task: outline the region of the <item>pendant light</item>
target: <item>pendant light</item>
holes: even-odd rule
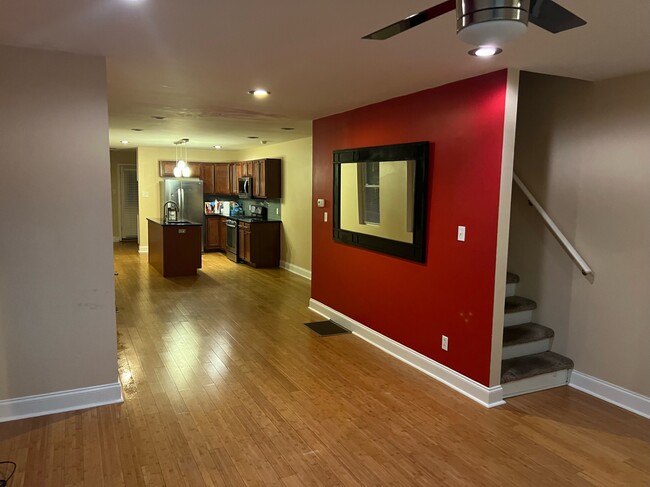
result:
[[[175,150],[176,165],[174,168],[173,173],[175,177],[191,177],[191,170],[187,163],[187,148],[186,144],[189,142],[189,138],[184,138],[174,142],[175,147],[176,151]],[[185,150],[183,153],[183,147]]]

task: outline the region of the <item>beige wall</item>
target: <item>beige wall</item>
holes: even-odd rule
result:
[[[3,228],[0,240],[0,400],[108,384],[117,383],[117,364],[114,283],[111,238],[111,204],[105,62],[103,58],[6,47],[0,47],[0,65],[5,67],[0,78],[0,132],[2,139],[0,169],[5,183],[0,194],[0,206],[3,210]]]
[[[176,148],[142,147],[137,149],[138,180],[139,198],[139,244],[141,249],[148,247],[147,218],[153,217],[157,218],[161,216],[159,162],[161,160],[176,160]],[[239,160],[237,151],[229,151],[198,149],[188,149],[187,154],[188,161],[195,162],[229,162]]]
[[[576,370],[650,397],[650,381],[648,355],[650,348],[650,179],[650,73],[593,83],[523,73],[521,82],[514,169],[596,273],[593,284],[584,278],[543,225],[518,189],[513,189],[509,269],[522,275],[518,294],[534,298],[539,306],[534,316],[537,321],[554,329],[556,334],[553,350],[573,358]]]
[[[110,162],[111,184],[112,217],[113,241],[121,237],[121,227],[119,208],[119,177],[120,179],[119,168],[122,165],[129,165],[136,166],[137,158],[137,149],[126,149],[124,150],[110,150]]]
[[[281,260],[286,263],[307,271],[311,271],[311,244],[312,158],[312,137],[266,146],[239,152],[239,160],[247,160],[265,158],[282,158],[282,197],[281,201],[282,235]]]

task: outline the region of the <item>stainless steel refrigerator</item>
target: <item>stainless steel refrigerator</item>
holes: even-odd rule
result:
[[[195,223],[199,223],[203,224],[204,218],[203,187],[203,183],[200,179],[178,178],[168,178],[161,181],[161,189],[160,193],[161,197],[161,218],[165,218],[165,212],[164,207],[166,203],[172,201],[178,205],[178,220],[187,220]]]

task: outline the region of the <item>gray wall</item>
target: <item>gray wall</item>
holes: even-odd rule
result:
[[[650,397],[650,210],[650,73],[592,83],[522,72],[520,88],[515,155],[515,171],[595,271],[594,284],[586,280],[544,226],[536,212],[515,187],[513,194],[508,268],[522,277],[518,293],[536,300],[539,306],[534,315],[535,320],[556,330],[553,350],[573,358],[576,370]]]
[[[0,156],[2,228],[0,236],[0,400],[113,383],[117,382],[117,364],[114,287],[111,239],[111,206],[105,61],[101,58],[5,47],[0,47],[0,66],[4,67],[0,76]]]

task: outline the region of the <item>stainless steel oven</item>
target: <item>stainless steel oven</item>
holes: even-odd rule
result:
[[[226,243],[226,254],[229,259],[235,262],[238,262],[238,233],[237,220],[230,219],[226,219],[227,236]]]

